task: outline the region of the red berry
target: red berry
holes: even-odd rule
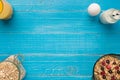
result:
[[[106,79],[106,76],[104,75],[101,77],[104,79]]]
[[[104,66],[106,65],[104,60],[102,63],[103,67]]]
[[[101,70],[104,71],[104,67],[101,67]]]
[[[113,62],[113,65],[116,65],[116,62]]]
[[[111,78],[111,80],[117,80],[115,78]]]
[[[116,80],[114,75],[113,77],[112,75],[111,80]]]
[[[119,66],[116,66],[115,69],[118,70],[119,70]]]
[[[106,66],[107,69],[111,69],[111,66],[109,65]]]
[[[110,61],[108,60],[105,61],[107,62],[105,63],[110,64]]]
[[[117,73],[120,74],[120,70],[117,70]]]
[[[105,75],[105,71],[103,71],[102,70],[101,75]]]
[[[113,73],[111,69],[108,71],[111,75]]]

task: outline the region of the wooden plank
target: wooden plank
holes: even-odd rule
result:
[[[119,34],[117,36],[116,34],[112,36],[113,35],[95,34],[63,34],[7,34],[5,35],[1,34],[1,38],[2,36],[0,43],[1,53],[7,53],[5,52],[12,53],[19,53],[17,52],[26,53],[40,53],[38,52],[45,53],[60,53],[69,54],[69,53],[90,54],[99,53],[97,54],[109,53],[113,52],[118,53],[120,51],[118,43],[119,43],[120,39]],[[108,45],[105,45],[106,44]]]
[[[1,26],[5,26],[4,27],[0,27],[0,34],[3,33],[16,33],[20,34],[18,33],[27,34],[41,34],[54,33],[55,35],[55,33],[59,34],[57,33],[64,34],[87,34],[85,33],[97,34],[97,35],[101,33],[102,34],[111,34],[116,35],[114,34],[119,34],[120,27],[115,27],[120,25],[119,21],[117,24],[113,25],[102,25],[99,21],[98,19],[97,22],[95,18],[95,20],[90,18],[91,19],[86,18],[74,19],[64,19],[61,17],[63,19],[41,19],[37,18],[39,19],[34,19],[34,17],[30,18],[28,17],[34,16],[34,14],[30,16],[26,16],[29,18],[24,19],[24,16],[21,16],[25,14],[20,14],[22,15],[18,17],[16,16],[18,19],[17,21],[16,18],[9,22],[9,21],[6,22],[0,21]],[[33,24],[28,24],[28,23],[32,23]]]
[[[64,80],[62,79],[67,80],[91,80],[91,77],[85,77],[87,76],[83,77],[67,77],[69,76],[65,77],[34,77],[30,76],[30,77],[26,79],[33,80]]]

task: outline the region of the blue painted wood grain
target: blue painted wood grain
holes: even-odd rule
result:
[[[113,25],[104,25],[99,22],[99,18],[97,17],[91,18],[87,13],[87,9],[88,5],[94,2],[95,2],[99,3],[103,11],[110,8],[115,8],[120,9],[119,5],[120,1],[118,0],[115,1],[109,0],[58,0],[8,0],[12,5],[14,9],[14,14],[12,19],[7,21],[0,21],[0,61],[4,60],[4,59],[10,55],[18,53],[22,53],[24,55],[25,59],[23,63],[27,72],[27,74],[24,80],[91,80],[92,78],[92,72],[93,66],[96,60],[101,56],[108,53],[120,53],[120,22],[117,23]]]

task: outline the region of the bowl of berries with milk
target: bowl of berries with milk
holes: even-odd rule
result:
[[[94,66],[93,73],[93,80],[120,80],[120,55],[116,54],[108,54],[103,56],[99,59],[98,59]]]

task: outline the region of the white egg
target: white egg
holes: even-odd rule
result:
[[[93,3],[89,5],[88,10],[89,15],[94,16],[98,15],[100,13],[101,9],[99,5],[100,4],[94,3]]]

